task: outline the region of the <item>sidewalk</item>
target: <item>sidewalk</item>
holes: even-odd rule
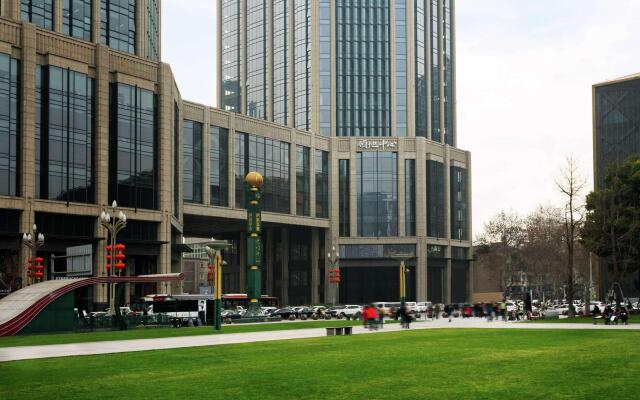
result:
[[[314,328],[310,329],[224,334],[148,339],[126,340],[53,345],[13,347],[0,348],[0,362],[31,359],[130,352],[232,344],[322,337],[326,335],[326,328]],[[636,331],[640,330],[640,324],[612,326],[600,325],[594,325],[586,323],[519,323],[498,321],[488,322],[482,319],[466,319],[454,318],[450,323],[446,318],[433,321],[420,321],[412,323],[411,330],[420,329],[459,328],[524,329],[549,329],[632,330]],[[354,327],[353,335],[372,334],[398,331],[402,330],[399,324],[386,324],[383,329],[376,331],[370,331],[361,326]]]

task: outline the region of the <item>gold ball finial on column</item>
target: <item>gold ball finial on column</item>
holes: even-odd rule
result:
[[[250,172],[245,176],[245,181],[250,187],[255,188],[259,188],[263,185],[264,179],[262,175],[260,173],[256,172]]]

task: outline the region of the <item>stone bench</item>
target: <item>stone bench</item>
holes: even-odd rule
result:
[[[352,335],[352,327],[328,327],[327,326],[326,331],[327,336],[337,336]]]

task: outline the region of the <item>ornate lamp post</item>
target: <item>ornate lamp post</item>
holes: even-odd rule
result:
[[[34,224],[31,233],[23,233],[23,241],[30,250],[30,256],[28,260],[27,275],[27,285],[41,281],[44,276],[44,267],[41,263],[45,260],[41,257],[37,257],[37,250],[44,244],[45,236],[41,233],[36,234],[37,230],[36,224]]]
[[[261,220],[261,214],[262,208],[261,203],[263,191],[262,187],[264,182],[262,175],[257,172],[249,172],[245,178],[245,193],[247,213],[247,244],[247,294],[249,301],[249,306],[245,315],[247,317],[257,317],[262,315],[259,302],[261,289],[261,273],[260,269],[262,261]]]
[[[395,254],[390,257],[400,260],[399,273],[399,293],[400,301],[403,306],[406,300],[406,273],[410,270],[405,267],[405,261],[411,258],[416,257],[412,254]]]
[[[208,279],[213,288],[214,308],[214,322],[215,330],[221,330],[221,319],[222,283],[222,267],[224,263],[222,258],[221,251],[230,247],[232,245],[226,241],[217,241],[212,239],[212,241],[206,244],[206,249],[209,260],[209,268]]]
[[[109,235],[107,240],[109,244],[106,246],[107,254],[106,258],[107,262],[105,267],[107,271],[107,276],[120,276],[121,271],[125,268],[123,251],[125,250],[125,246],[116,242],[117,235],[126,225],[126,215],[121,211],[117,211],[117,202],[114,200],[112,204],[112,208],[111,212],[103,210],[100,216],[100,222],[103,227],[107,229]],[[115,283],[111,283],[110,288],[109,316],[115,315]]]
[[[327,254],[327,258],[330,264],[329,275],[329,284],[336,284],[334,294],[332,297],[333,305],[335,305],[338,297],[339,290],[339,286],[341,279],[339,263],[339,253],[333,245],[331,251]]]

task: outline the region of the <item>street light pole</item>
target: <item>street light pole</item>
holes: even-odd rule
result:
[[[331,251],[326,255],[331,266],[329,273],[329,284],[336,284],[334,293],[332,297],[332,302],[334,306],[336,304],[339,293],[339,286],[341,278],[340,274],[339,259],[339,253],[333,245]]]
[[[44,243],[45,239],[43,233],[36,234],[37,230],[36,224],[34,224],[32,228],[32,232],[28,234],[24,232],[22,238],[24,243],[30,250],[30,256],[28,260],[27,282],[27,286],[31,284],[39,281],[43,278],[44,274],[43,270],[44,268],[42,264],[43,259],[37,256],[37,251]]]
[[[221,251],[232,246],[228,241],[219,241],[211,239],[213,240],[205,245],[209,261],[210,276],[208,276],[210,284],[213,288],[214,310],[214,322],[215,330],[221,330],[221,312],[222,290],[222,267],[224,263],[222,258]]]
[[[106,268],[108,276],[115,276],[117,271],[118,277],[121,271],[124,267],[122,250],[124,250],[124,245],[118,245],[116,240],[119,232],[126,227],[127,217],[122,211],[117,211],[117,202],[114,200],[112,204],[112,208],[111,212],[103,210],[100,216],[100,223],[108,232],[108,239],[107,251],[108,251]],[[107,315],[111,316],[115,315],[115,284],[113,281],[110,285],[109,311]]]

